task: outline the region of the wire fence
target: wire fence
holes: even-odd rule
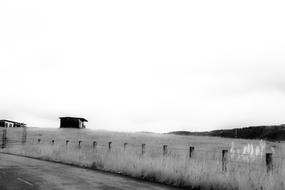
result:
[[[21,138],[7,138],[7,130],[2,130],[0,135],[1,147],[2,149],[9,148],[15,146],[57,146],[64,147],[67,151],[70,149],[75,150],[75,149],[87,151],[91,152],[95,152],[99,149],[103,149],[110,152],[115,150],[126,151],[131,151],[137,154],[142,156],[147,155],[155,157],[172,157],[177,159],[182,158],[192,159],[198,161],[209,161],[220,162],[222,166],[222,171],[226,172],[228,168],[229,164],[249,164],[253,166],[261,167],[265,167],[268,172],[272,172],[276,167],[276,169],[280,167],[280,164],[283,164],[285,157],[284,155],[275,155],[269,152],[265,152],[264,154],[258,156],[246,153],[230,152],[229,147],[218,147],[213,150],[209,150],[201,149],[196,146],[178,147],[172,146],[165,144],[152,144],[131,142],[113,141],[104,141],[100,140],[86,141],[79,139],[78,140],[72,139],[63,139],[34,137],[30,138],[27,137],[27,131],[23,130]]]

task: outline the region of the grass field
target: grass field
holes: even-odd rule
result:
[[[27,135],[26,142],[22,144],[22,139],[23,129],[16,129],[12,128],[7,130],[7,136],[8,142],[6,147],[0,151],[19,154],[43,159],[69,163],[81,166],[120,173],[131,176],[178,186],[205,189],[232,189],[249,190],[253,189],[266,190],[281,190],[285,188],[284,152],[284,144],[254,140],[231,139],[214,137],[182,136],[146,133],[125,133],[102,131],[70,129],[51,129],[27,128]],[[269,171],[266,166],[265,153],[272,153],[273,164]],[[227,149],[226,160],[222,161],[222,151]],[[191,157],[189,155],[189,149],[190,145],[194,147]],[[142,144],[145,144],[144,154],[142,152]],[[167,145],[164,153],[162,145]]]

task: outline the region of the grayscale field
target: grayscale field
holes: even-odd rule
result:
[[[278,143],[255,140],[232,139],[213,137],[184,136],[138,133],[123,133],[91,130],[65,129],[48,129],[28,128],[24,134],[24,129],[14,129],[12,128],[7,130],[7,140],[5,148],[1,149],[2,152],[20,155],[74,165],[97,170],[106,171],[170,185],[178,187],[210,189],[245,189],[259,188],[271,190],[283,189],[284,159],[284,143]],[[267,156],[268,152],[271,156],[271,162],[267,163]],[[25,142],[21,141],[25,133],[27,134]],[[190,156],[190,147],[195,147],[192,151]]]
[[[135,189],[142,190],[176,190],[172,188],[161,185],[144,182],[129,178],[102,172],[70,166],[44,161],[37,160],[29,158],[22,157],[4,154],[0,154],[0,189],[3,190],[43,190],[115,190],[131,190]]]

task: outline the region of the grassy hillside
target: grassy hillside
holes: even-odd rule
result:
[[[183,135],[188,135],[209,136],[213,136],[231,138],[253,139],[261,139],[275,141],[284,141],[285,139],[285,125],[273,125],[271,126],[252,126],[243,128],[227,129],[221,130],[217,130],[206,132],[197,132],[181,131],[177,131],[171,132],[168,134]]]
[[[5,148],[0,149],[0,152],[12,153],[47,160],[49,160],[118,173],[144,179],[188,188],[189,189],[214,190],[224,190],[228,189],[235,190],[249,190],[253,189],[274,190],[281,190],[285,189],[285,185],[283,183],[285,174],[284,153],[284,143],[267,142],[256,140],[235,139],[204,136],[180,136],[168,134],[136,133],[124,133],[103,131],[99,131],[84,129],[51,129],[27,128],[27,137],[25,142],[21,142],[24,130],[13,128],[7,130],[7,143]],[[268,152],[274,152],[274,160],[271,173],[267,172],[264,155]],[[226,162],[222,162],[222,151],[227,149],[228,151]],[[195,147],[190,158],[189,154],[189,150],[190,146]],[[163,145],[167,145],[167,150],[164,154]],[[227,166],[227,170],[223,170],[225,163]],[[142,144],[145,144],[144,151],[142,151]],[[92,144],[96,141],[96,147]],[[109,142],[111,142],[111,148],[109,148]],[[2,129],[0,129],[0,133],[3,133]],[[127,143],[126,147],[123,145]]]

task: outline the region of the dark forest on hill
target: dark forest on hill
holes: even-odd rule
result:
[[[262,126],[252,126],[243,128],[227,129],[217,130],[202,132],[179,131],[177,131],[170,132],[167,134],[183,135],[187,135],[208,136],[213,136],[229,138],[233,138],[252,139],[261,139],[274,141],[278,141],[285,140],[285,126],[283,123],[282,125]]]

